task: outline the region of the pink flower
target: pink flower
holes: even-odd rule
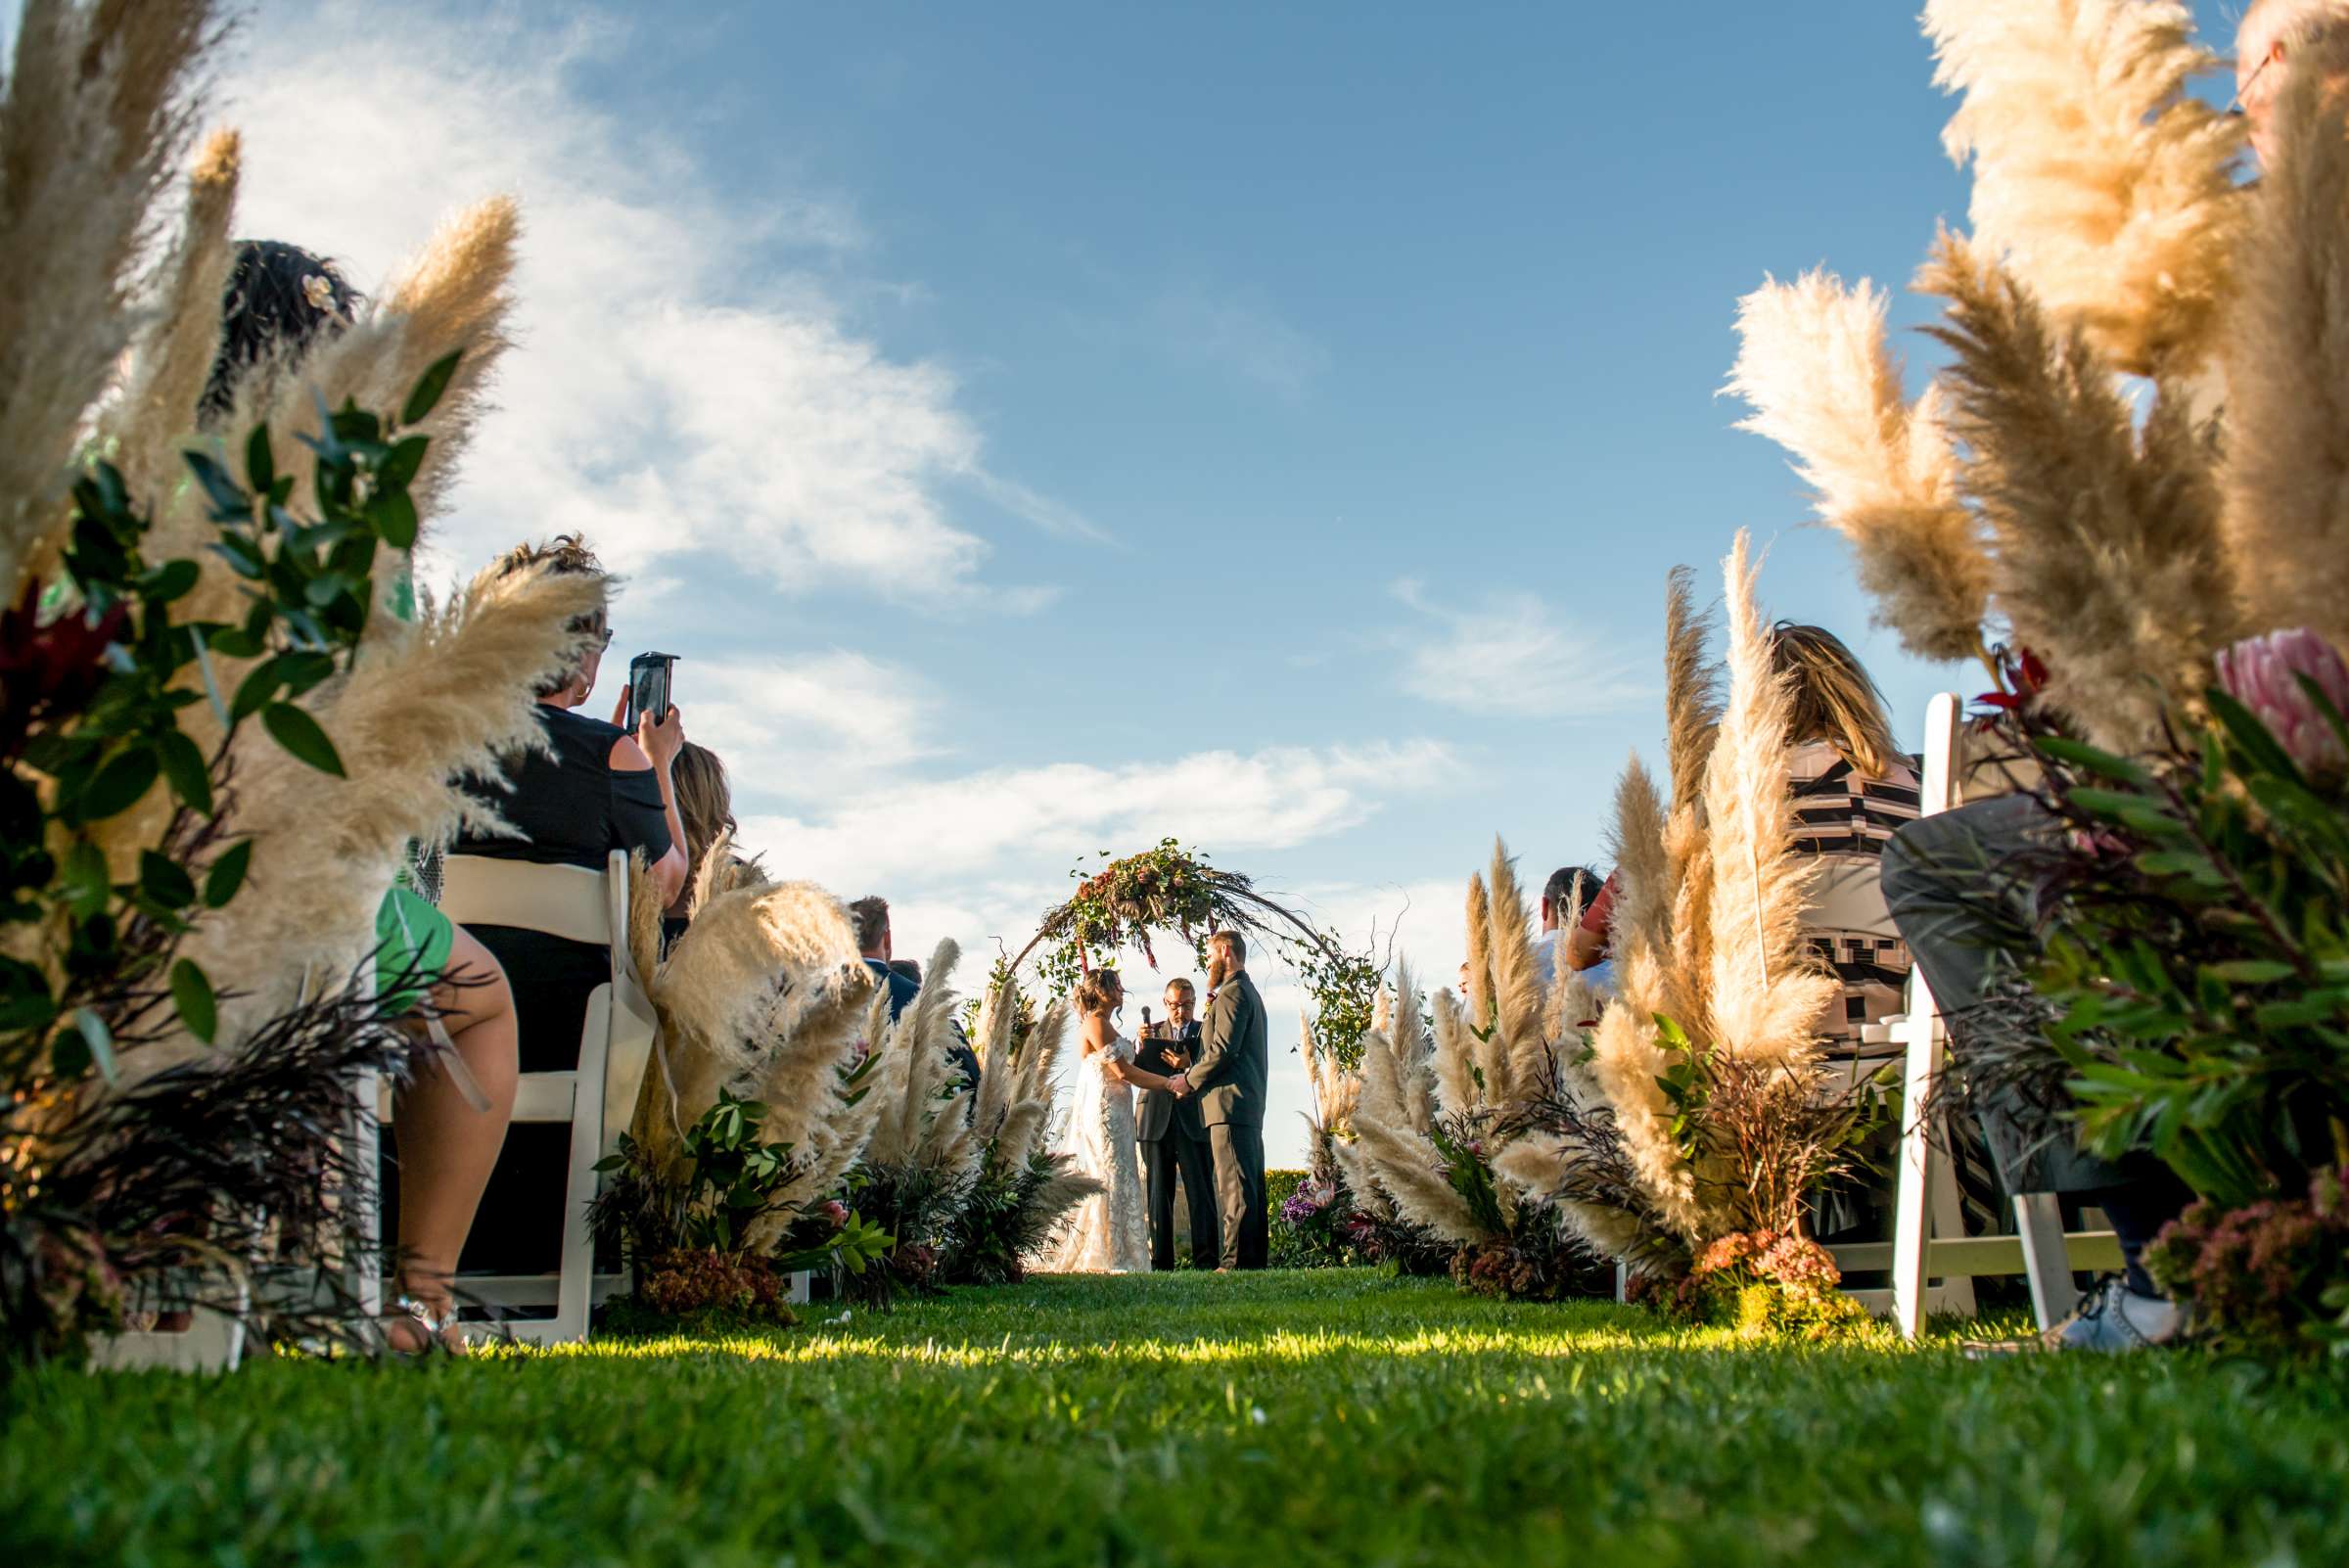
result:
[[[2313,777],[2337,778],[2349,762],[2333,726],[2296,677],[2306,675],[2321,689],[2337,713],[2349,714],[2349,666],[2324,636],[2304,628],[2244,639],[2218,655],[2219,685],[2261,720],[2292,759]]]
[[[848,1223],[849,1212],[846,1206],[838,1200],[831,1200],[820,1206],[819,1213],[835,1229],[843,1227]]]

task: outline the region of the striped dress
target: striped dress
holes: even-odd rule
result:
[[[1842,994],[1822,1024],[1831,1055],[1848,1056],[1862,1051],[1862,1027],[1900,1011],[1911,958],[1891,921],[1878,883],[1881,852],[1897,831],[1919,815],[1919,778],[1906,759],[1886,778],[1866,778],[1825,742],[1810,742],[1796,748],[1789,761],[1796,816],[1795,852],[1824,862],[1812,887],[1804,923],[1810,941],[1842,982]]]

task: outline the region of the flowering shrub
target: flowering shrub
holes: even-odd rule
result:
[[[1342,1184],[1299,1172],[1271,1172],[1267,1174],[1267,1203],[1271,1210],[1271,1261],[1276,1268],[1343,1268],[1366,1261],[1356,1244],[1357,1219]]]
[[[2176,715],[2165,745],[2127,759],[2044,731],[2031,737],[2048,769],[2039,800],[2065,830],[1996,869],[1999,886],[2028,889],[2047,933],[2018,927],[2001,946],[2036,955],[2027,972],[2047,1020],[2013,1046],[2004,1065],[1976,1061],[1973,1074],[2058,1080],[2067,1092],[2058,1129],[2102,1156],[2149,1148],[2200,1194],[2233,1209],[2305,1190],[2316,1172],[2349,1162],[2349,734],[2340,700],[2349,697],[2349,666],[2316,634],[2295,630],[2248,640],[2225,651],[2201,715]]]
[[[2334,715],[2349,712],[2349,666],[2325,638],[2305,628],[2244,639],[2217,656],[2220,687],[2266,726],[2294,762],[2314,779],[2336,780],[2349,761]]]
[[[1702,1251],[1687,1273],[1675,1280],[1652,1274],[1634,1274],[1627,1295],[1682,1321],[1731,1327],[1750,1337],[1788,1336],[1815,1341],[1863,1335],[1874,1325],[1865,1309],[1840,1291],[1841,1275],[1831,1257],[1816,1242],[1797,1233],[1763,1230],[1732,1233],[1717,1238]]]
[[[2349,1357],[2349,1168],[2318,1172],[2304,1199],[2265,1200],[2230,1210],[2205,1199],[2166,1227],[2145,1253],[2144,1266],[2160,1285],[2194,1309],[2197,1331],[2223,1344],[2256,1349],[2307,1351],[2327,1346],[2334,1357]]]

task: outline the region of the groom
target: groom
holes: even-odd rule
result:
[[[1172,1081],[1171,1088],[1177,1096],[1196,1096],[1210,1141],[1221,1219],[1221,1269],[1262,1269],[1269,1261],[1262,1129],[1268,1078],[1268,1027],[1263,999],[1245,971],[1245,943],[1237,931],[1219,931],[1209,939],[1210,1000],[1199,1047],[1191,1067]]]

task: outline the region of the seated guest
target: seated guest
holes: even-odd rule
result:
[[[1911,958],[1890,918],[1879,883],[1881,855],[1896,832],[1918,817],[1921,782],[1913,765],[1894,743],[1887,705],[1879,688],[1845,643],[1823,628],[1781,622],[1772,629],[1773,667],[1791,697],[1786,737],[1797,822],[1795,851],[1820,862],[1810,886],[1804,926],[1815,949],[1843,982],[1843,997],[1820,1028],[1834,1055],[1859,1055],[1864,1026],[1901,1011]]]
[[[898,968],[892,951],[894,942],[888,902],[877,896],[867,896],[848,905],[862,958],[868,968],[889,988],[891,1016],[893,1023],[921,991],[918,963],[910,976]],[[980,1064],[963,1032],[959,1020],[950,1021],[955,1039],[949,1049],[968,1087],[975,1093],[980,1078]]]
[[[509,758],[496,780],[475,781],[476,792],[519,836],[466,832],[454,847],[460,854],[604,870],[613,850],[643,853],[664,905],[674,905],[686,883],[688,839],[678,810],[672,769],[685,741],[679,710],[643,716],[635,735],[576,712],[592,691],[611,633],[598,615],[579,664],[540,688],[537,712],[548,749]],[[482,927],[477,933],[512,976],[521,1026],[521,1065],[524,1072],[568,1070],[576,1065],[587,996],[610,977],[606,949],[517,928]],[[600,563],[577,536],[562,536],[547,545],[517,547],[499,563],[508,575],[545,563],[558,573],[601,574]]]
[[[404,876],[388,891],[379,908],[377,968],[387,1013],[400,1014],[421,1046],[429,1038],[450,1054],[428,1058],[397,1093],[392,1128],[397,1176],[390,1191],[395,1237],[395,1315],[384,1328],[395,1351],[463,1350],[451,1280],[507,1132],[516,1091],[516,1017],[506,975],[481,940],[454,924]],[[347,326],[361,301],[330,261],[287,243],[238,242],[224,292],[221,346],[198,408],[198,428],[214,434],[251,378],[288,370],[299,349]],[[404,559],[395,571],[387,609],[402,621],[413,617],[414,597]]]
[[[664,905],[675,906],[686,884],[687,861],[672,771],[685,738],[678,710],[644,717],[635,734],[575,712],[592,691],[611,633],[601,615],[580,629],[591,637],[577,665],[539,688],[537,713],[549,749],[508,758],[497,780],[471,780],[471,786],[520,836],[495,836],[468,831],[453,846],[455,853],[604,870],[611,851],[641,852]],[[589,995],[612,977],[608,949],[526,929],[484,925],[473,931],[509,976],[519,1030],[519,1065],[524,1073],[576,1069]],[[514,1129],[463,1258],[463,1268],[504,1273],[546,1272],[559,1261],[559,1215],[566,1192],[569,1129],[553,1123]],[[601,574],[595,556],[576,535],[517,548],[499,563],[509,575],[545,562],[558,573]]]
[[[687,870],[680,899],[664,920],[664,946],[682,934],[695,910],[688,906],[704,884],[705,861],[721,838],[730,841],[739,828],[731,807],[730,782],[722,761],[708,748],[686,741],[679,750],[670,772],[676,807],[682,831]],[[728,852],[737,865],[743,863],[741,855]]]
[[[1602,884],[1594,872],[1581,866],[1563,866],[1552,873],[1545,884],[1539,904],[1540,933],[1533,945],[1535,960],[1545,989],[1555,983],[1562,949],[1571,945],[1570,934],[1559,929],[1570,913],[1578,918],[1593,904]],[[1584,971],[1586,979],[1603,992],[1610,989],[1602,983],[1611,964],[1592,974],[1593,964],[1574,965],[1569,960],[1569,967]]]

